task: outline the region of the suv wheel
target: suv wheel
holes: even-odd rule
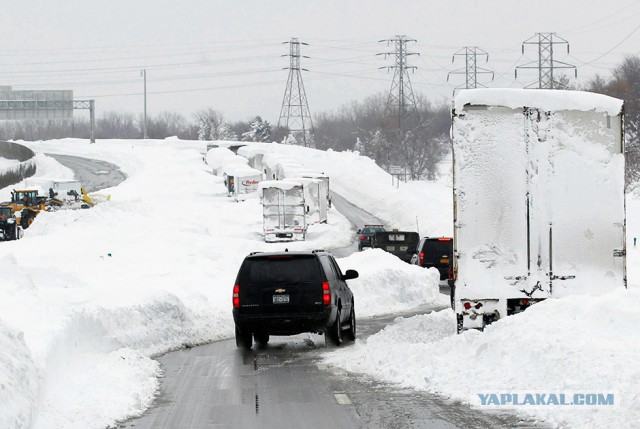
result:
[[[341,311],[338,307],[335,323],[331,327],[329,333],[330,338],[334,345],[339,346],[342,344],[342,329],[340,321],[341,317]]]
[[[236,347],[241,348],[250,349],[252,346],[252,332],[242,332],[236,325],[235,329],[235,333]]]
[[[350,316],[349,321],[350,327],[346,333],[346,338],[351,341],[355,341],[356,337],[356,321],[355,310],[352,303],[352,307]]]

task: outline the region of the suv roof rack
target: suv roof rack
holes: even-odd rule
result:
[[[250,256],[260,253],[264,253],[260,251],[252,251],[254,252],[250,252],[249,255]]]
[[[316,249],[311,251],[313,252],[311,253],[316,253],[325,252],[325,250],[323,249]]]

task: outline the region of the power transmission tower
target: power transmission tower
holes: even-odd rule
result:
[[[557,69],[574,69],[577,78],[577,70],[575,66],[561,61],[554,60],[554,45],[559,44],[567,44],[567,53],[569,53],[569,42],[553,33],[537,33],[522,44],[522,53],[524,54],[525,45],[530,44],[538,45],[538,60],[516,67],[515,74],[516,80],[518,75],[518,69],[538,69],[538,89],[558,89],[560,85],[558,81],[554,79],[554,71]],[[525,88],[535,87],[535,83],[532,83]]]
[[[382,69],[394,69],[394,75],[385,110],[385,114],[393,113],[393,116],[397,118],[399,134],[401,139],[405,130],[405,125],[408,119],[413,116],[417,116],[417,108],[415,98],[411,84],[408,71],[416,69],[418,67],[408,65],[407,58],[412,55],[418,55],[420,53],[408,52],[406,44],[409,42],[416,42],[416,39],[410,39],[403,35],[397,35],[392,39],[380,40],[380,42],[387,42],[387,45],[394,44],[395,48],[395,52],[388,52],[376,54],[386,57],[390,55],[395,55],[395,65],[391,66],[379,67]]]
[[[452,64],[455,60],[455,56],[465,55],[465,67],[448,73],[447,80],[448,81],[451,74],[464,74],[466,78],[465,80],[465,84],[457,86],[454,90],[463,88],[467,89],[476,88],[479,86],[485,87],[485,85],[479,84],[477,78],[479,74],[492,74],[492,81],[494,77],[494,72],[477,66],[478,56],[485,56],[485,62],[488,62],[488,53],[477,47],[465,47],[453,55],[452,60]]]
[[[313,132],[313,126],[310,112],[301,74],[301,70],[309,71],[300,67],[300,57],[309,58],[300,54],[300,45],[307,45],[307,43],[300,42],[297,38],[293,38],[288,42],[283,42],[283,44],[289,43],[289,54],[284,56],[289,56],[290,60],[290,66],[283,69],[289,69],[289,74],[277,127],[286,126],[290,132],[301,135],[304,146],[310,146],[312,142],[311,135]]]

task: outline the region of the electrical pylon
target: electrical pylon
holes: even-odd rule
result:
[[[395,47],[395,52],[388,52],[376,54],[386,57],[390,55],[395,55],[395,65],[391,66],[379,67],[382,69],[394,69],[394,75],[387,102],[385,109],[385,114],[391,113],[397,118],[400,137],[404,134],[406,121],[412,116],[417,116],[417,110],[415,98],[409,76],[408,70],[415,70],[416,66],[409,66],[407,62],[408,56],[415,55],[419,55],[419,53],[407,52],[407,42],[416,42],[416,39],[410,39],[403,35],[396,35],[394,39],[380,40],[389,44],[393,43]]]
[[[518,69],[538,69],[538,89],[558,89],[559,84],[554,78],[554,69],[574,69],[577,78],[577,70],[575,66],[561,61],[554,60],[554,45],[559,44],[567,44],[567,53],[569,53],[569,42],[553,33],[536,33],[534,36],[522,43],[522,53],[524,54],[525,45],[530,44],[538,45],[538,60],[516,67],[515,74],[516,80],[518,75]],[[528,88],[535,87],[535,82],[525,87]]]
[[[477,78],[479,74],[492,74],[492,81],[494,77],[494,72],[477,66],[478,56],[485,56],[485,62],[488,62],[488,53],[477,47],[465,47],[453,55],[452,60],[452,64],[455,60],[455,56],[465,55],[465,67],[448,73],[447,80],[448,81],[451,74],[464,74],[466,78],[465,80],[465,84],[457,86],[454,90],[454,95],[456,89],[468,89],[477,88],[478,86],[485,87],[485,85],[479,84]]]
[[[289,44],[289,53],[282,56],[289,56],[290,60],[290,66],[283,69],[288,69],[289,73],[277,127],[286,126],[291,133],[301,134],[304,146],[310,146],[312,141],[311,136],[313,132],[313,126],[310,112],[302,78],[301,71],[309,71],[300,67],[300,61],[301,57],[306,58],[310,57],[300,55],[300,45],[307,45],[307,43],[301,42],[296,38],[292,38],[289,42],[283,42],[283,44]]]

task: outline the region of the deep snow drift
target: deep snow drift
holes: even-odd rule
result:
[[[112,199],[88,210],[72,210],[41,213],[21,240],[0,244],[0,257],[3,281],[0,291],[0,344],[5,352],[0,360],[0,427],[69,428],[100,428],[141,412],[151,403],[158,387],[159,366],[150,357],[185,345],[198,344],[232,337],[231,290],[240,262],[250,251],[265,250],[335,248],[352,244],[356,228],[334,209],[330,210],[328,224],[310,226],[306,242],[267,244],[262,241],[262,209],[257,199],[238,202],[228,196],[221,177],[215,176],[202,159],[206,142],[158,141],[99,141],[94,145],[81,140],[67,140],[24,143],[37,152],[38,175],[15,187],[39,187],[49,179],[72,179],[73,173],[42,153],[59,153],[103,160],[117,164],[128,177],[121,185],[101,191]],[[399,203],[378,213],[374,200],[364,206],[392,224],[395,219],[406,219],[413,225],[418,214],[423,234],[447,234],[438,228],[446,223],[443,219],[433,222],[418,198],[406,198],[408,188],[427,196],[430,187],[445,195],[446,187],[435,183],[409,184],[398,189],[391,186],[391,178],[368,159],[353,153],[333,153],[274,145],[310,168],[324,170],[325,165],[333,166],[331,188],[352,201],[364,200],[372,188],[377,196]],[[438,291],[436,272],[409,265],[384,252],[370,250],[339,261],[342,269],[357,268],[362,276],[351,284],[356,295],[359,316],[409,310],[424,304],[447,304]],[[1,200],[9,199],[11,187],[0,191]]]

